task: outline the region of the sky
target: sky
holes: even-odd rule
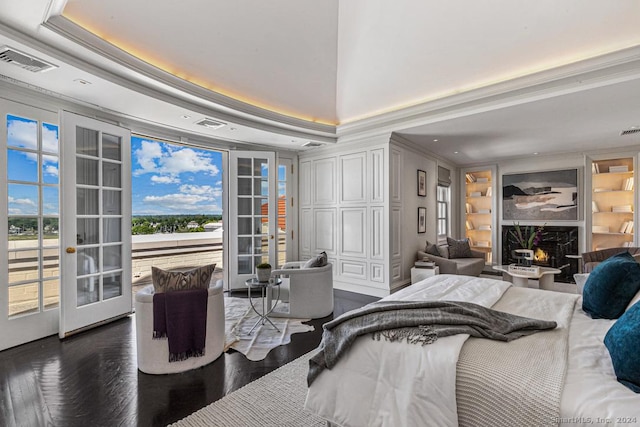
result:
[[[132,136],[131,140],[132,158],[132,215],[222,214],[222,152],[203,150]]]

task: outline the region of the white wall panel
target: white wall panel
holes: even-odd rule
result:
[[[366,153],[362,152],[340,157],[340,201],[343,203],[361,203],[365,202],[366,196]]]
[[[313,200],[315,204],[332,204],[336,203],[336,183],[337,179],[336,168],[336,158],[334,157],[313,161],[313,183],[312,183],[314,199]]]
[[[391,209],[391,258],[399,258],[401,255],[402,240],[401,237],[402,236],[401,229],[401,209],[398,207]]]
[[[362,262],[347,260],[341,260],[340,263],[340,275],[355,278],[362,279],[366,279],[366,262]]]
[[[311,161],[305,161],[299,163],[299,192],[300,206],[302,207],[311,205],[312,198]]]
[[[384,207],[371,207],[371,226],[368,228],[371,230],[370,237],[371,241],[370,246],[370,257],[373,259],[384,259]]]
[[[384,170],[384,148],[370,151],[370,180],[371,190],[370,201],[375,202],[384,202],[384,185],[385,181]]]
[[[366,208],[345,208],[340,211],[340,238],[341,246],[340,244],[341,255],[346,256],[366,257]]]
[[[376,282],[383,282],[385,281],[384,274],[384,267],[382,264],[378,264],[372,263],[370,266],[370,280]]]
[[[391,201],[398,203],[402,201],[402,197],[401,186],[402,179],[401,179],[403,170],[402,167],[402,154],[399,150],[393,149],[391,151],[391,166],[390,175]]]
[[[318,209],[314,211],[314,236],[315,252],[325,251],[329,254],[336,254],[336,238],[337,234],[336,219],[336,213],[335,209]]]
[[[401,280],[402,276],[402,271],[401,264],[398,260],[398,262],[393,263],[391,267],[392,277],[392,281],[394,281]]]
[[[300,251],[301,259],[304,255],[304,259],[312,255],[312,240],[313,232],[312,209],[301,209],[300,214],[300,226],[299,239]]]

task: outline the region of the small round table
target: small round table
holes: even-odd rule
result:
[[[510,269],[510,265],[494,265],[492,269],[503,272],[502,273],[503,280],[512,282],[514,286],[521,287],[528,287],[528,279],[537,279],[539,282],[539,289],[548,290],[553,290],[554,276],[556,274],[560,274],[562,270],[546,267],[538,267],[538,273],[533,272],[521,271]]]
[[[280,331],[268,317],[269,314],[274,310],[278,303],[280,298],[280,285],[283,281],[278,278],[273,278],[265,282],[261,282],[255,277],[245,281],[245,283],[248,288],[248,294],[252,310],[259,316],[258,320],[253,326],[249,332],[250,335],[258,324],[266,325],[264,324],[268,321],[279,333]],[[257,311],[252,298],[252,291],[255,289],[260,289],[262,304],[262,312]],[[267,293],[276,286],[277,290],[277,295],[274,304],[272,299],[267,297]]]

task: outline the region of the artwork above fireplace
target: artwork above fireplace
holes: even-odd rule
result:
[[[578,227],[566,226],[545,226],[542,232],[541,242],[532,248],[534,252],[533,265],[556,268],[561,270],[561,273],[555,276],[555,281],[568,283],[573,282],[573,274],[577,273],[577,266],[575,261],[567,257],[567,255],[577,255],[579,246],[578,237]],[[507,265],[518,262],[513,253],[514,249],[521,249],[522,247],[513,235],[515,228],[514,226],[502,226],[502,263]],[[521,229],[528,225],[520,224]]]

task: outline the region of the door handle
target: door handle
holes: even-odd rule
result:
[[[270,239],[274,240],[272,239],[274,239],[274,235],[270,235]]]
[[[67,247],[65,251],[67,252],[65,253],[72,254],[76,252],[76,248],[74,247]]]

